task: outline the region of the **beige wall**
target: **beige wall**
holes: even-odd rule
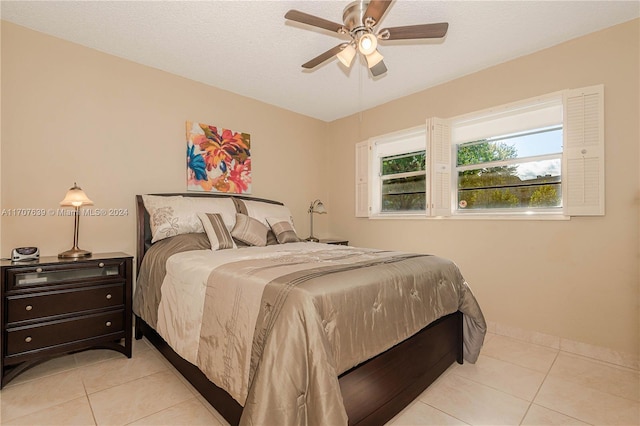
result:
[[[2,188],[2,135],[0,130],[0,209],[2,206],[1,198]],[[0,258],[5,257],[10,255],[8,254],[4,255],[4,250],[1,250],[2,246],[2,217],[0,214]],[[2,95],[2,85],[0,84],[0,129],[2,129],[2,101],[1,103]],[[0,46],[2,46],[2,32],[3,22],[4,21],[0,20]],[[2,56],[0,53],[0,82],[2,81],[2,72],[1,74],[2,66]]]
[[[451,258],[457,262],[478,298],[488,320],[636,355],[639,349],[638,285],[639,233],[639,96],[639,20],[635,20],[455,80],[330,124],[327,150],[346,153],[334,159],[329,175],[330,230],[357,245],[431,253]],[[353,176],[354,144],[369,137],[419,125],[428,117],[450,117],[567,88],[577,88],[601,83],[605,84],[606,168],[606,216],[574,218],[570,221],[397,220],[355,219]]]
[[[100,208],[129,208],[129,217],[82,218],[80,247],[96,251],[123,250],[134,254],[134,194],[185,190],[184,121],[197,120],[251,133],[254,177],[253,195],[283,200],[291,208],[301,235],[307,236],[309,224],[306,209],[311,199],[322,198],[330,214],[315,216],[316,234],[348,238],[352,244],[438,254],[456,260],[470,283],[489,320],[638,355],[639,205],[639,134],[639,21],[633,21],[470,75],[336,122],[325,123],[3,22],[2,27],[2,127],[0,175],[1,208],[56,208],[66,191],[76,180]],[[372,220],[354,218],[353,144],[365,138],[419,125],[429,116],[449,117],[566,88],[574,88],[603,83],[605,87],[607,216],[547,222],[536,221]],[[13,246],[36,245],[51,256],[71,247],[72,219],[60,217],[19,218],[1,217],[1,254],[6,257]]]
[[[326,190],[321,180],[324,149],[320,138],[327,123],[108,55],[8,23],[2,22],[2,169],[1,208],[56,208],[75,180],[99,208],[128,208],[130,215],[123,217],[81,217],[80,248],[96,251],[124,251],[135,254],[134,194],[155,192],[182,192],[186,191],[185,120],[192,120],[250,133],[252,141],[253,195],[284,201],[291,209],[301,236],[307,236],[309,227],[306,209],[313,198],[325,198]],[[3,216],[1,256],[8,256],[13,246],[39,245],[43,254],[54,255],[72,246],[73,220],[68,217],[11,217]],[[327,218],[317,218],[316,229],[321,232],[326,228]]]

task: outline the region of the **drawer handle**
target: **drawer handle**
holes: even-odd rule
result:
[[[110,300],[111,298],[112,300],[112,295],[111,294],[107,294],[106,297],[106,299]]]
[[[40,273],[44,270],[42,268],[38,267],[37,269],[36,267],[36,272],[39,273]]]
[[[102,268],[106,265],[102,262],[101,262],[97,265],[101,268]]]
[[[33,309],[32,305],[27,305],[25,308],[26,311],[31,311]]]
[[[30,343],[32,341],[32,337],[29,336],[25,338],[25,342]]]
[[[109,327],[113,324],[112,323],[111,321],[107,321],[106,324],[107,327]]]

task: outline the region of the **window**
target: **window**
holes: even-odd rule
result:
[[[408,153],[388,156],[380,158],[381,176],[381,212],[396,212],[425,211],[426,205],[425,195],[426,191],[426,157],[425,150]]]
[[[523,212],[532,213],[546,211],[562,213],[562,173],[563,119],[562,96],[558,94],[496,109],[491,111],[452,120],[452,142],[455,155],[455,175],[457,192],[455,196],[454,214]]]
[[[463,217],[554,214],[559,215],[604,215],[604,120],[603,85],[586,88],[567,91],[446,120],[435,118],[428,119],[425,126],[371,139],[356,145],[356,217],[401,216],[454,216]]]
[[[486,210],[520,210],[545,209],[551,211],[561,209],[562,205],[561,171],[562,155],[562,125],[531,130],[525,132],[481,139],[456,145],[457,211],[464,212]]]
[[[419,214],[424,215],[426,210],[427,176],[426,134],[424,127],[419,127],[376,138],[371,141],[372,159],[372,199],[375,200],[372,208],[373,214]]]

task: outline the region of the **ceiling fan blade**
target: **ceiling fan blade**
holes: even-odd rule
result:
[[[371,68],[370,69],[372,76],[376,77],[387,72],[387,68],[383,61],[381,60],[380,62]]]
[[[329,59],[334,56],[347,46],[347,43],[343,43],[338,45],[331,49],[321,54],[309,61],[302,65],[303,68],[310,69],[314,68]]]
[[[437,38],[441,38],[446,35],[449,23],[434,23],[432,24],[425,24],[408,26],[394,27],[383,29],[379,32],[382,36],[383,40],[419,39]],[[388,32],[388,37],[383,33]]]
[[[343,25],[318,17],[302,12],[295,10],[289,10],[285,15],[286,19],[321,28],[326,29],[333,32],[340,32],[344,27]]]
[[[371,0],[363,16],[363,25],[368,17],[372,18],[375,22],[377,24],[380,20],[384,14],[391,3],[391,0]]]

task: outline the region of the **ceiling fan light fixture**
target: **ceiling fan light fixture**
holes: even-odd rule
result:
[[[371,54],[376,51],[377,47],[377,39],[375,35],[370,33],[362,35],[358,41],[358,49],[363,55],[367,56]]]
[[[376,50],[374,52],[366,56],[367,64],[369,69],[373,68],[377,64],[384,59],[383,55],[381,54]]]
[[[348,44],[345,48],[340,51],[336,56],[340,61],[343,64],[348,68],[350,67],[355,56],[356,52],[355,48],[352,44]]]
[[[373,77],[378,77],[387,72],[383,57],[377,50],[378,40],[407,40],[442,39],[447,33],[449,24],[445,22],[401,26],[379,29],[377,28],[393,0],[350,0],[351,2],[344,9],[342,19],[343,23],[336,23],[329,20],[296,10],[289,10],[285,15],[285,19],[330,31],[340,36],[348,35],[351,39],[336,46],[302,64],[302,68],[309,70],[317,67],[335,56],[348,68],[352,65],[354,57],[359,53],[366,59],[369,70]]]

